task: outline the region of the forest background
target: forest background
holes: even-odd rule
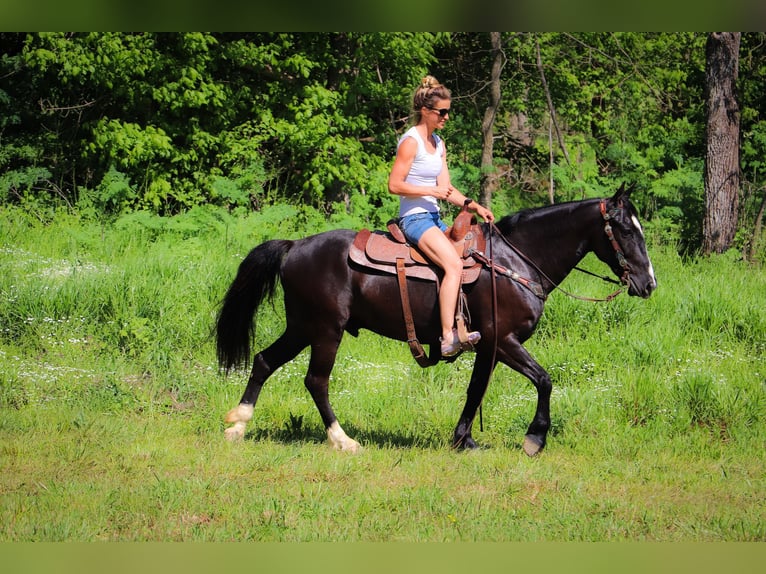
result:
[[[109,222],[128,215],[146,226],[204,205],[242,214],[278,205],[298,221],[325,221],[332,227],[380,226],[396,213],[396,202],[385,186],[397,139],[408,124],[411,93],[423,75],[431,73],[453,90],[453,112],[445,130],[453,179],[464,193],[477,197],[491,177],[491,196],[483,198],[500,214],[541,203],[607,195],[623,182],[636,184],[635,198],[653,240],[688,252],[700,249],[704,211],[705,113],[705,45],[708,33],[501,33],[497,92],[491,91],[494,56],[490,33],[93,33],[1,33],[0,43],[0,202],[21,205],[45,221],[58,209],[76,210],[81,217]],[[764,80],[766,73],[766,34],[742,33],[737,88],[740,117],[740,208],[734,245],[752,260],[763,260],[760,226],[765,193],[762,165],[766,143]],[[483,140],[482,127],[495,97],[491,141]],[[481,159],[490,143],[490,161]]]

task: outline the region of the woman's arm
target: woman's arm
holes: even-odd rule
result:
[[[468,199],[457,189],[451,183],[446,157],[446,147],[443,157],[443,166],[440,174],[437,179],[437,186],[447,186],[446,200],[455,205],[463,207]],[[471,200],[467,207],[472,210],[480,217],[486,221],[492,222],[495,218],[492,212],[474,200]]]

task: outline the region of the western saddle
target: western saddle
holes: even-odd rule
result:
[[[415,246],[408,244],[395,218],[387,223],[387,231],[372,231],[365,229],[359,231],[349,251],[349,259],[362,267],[396,275],[398,279],[404,319],[407,332],[407,341],[413,356],[421,367],[427,367],[437,363],[440,359],[431,348],[431,356],[427,357],[416,336],[407,286],[407,277],[414,277],[438,284],[443,273],[440,268],[433,263]],[[462,284],[471,284],[478,279],[483,263],[474,257],[475,254],[484,254],[486,247],[486,239],[474,216],[464,206],[450,227],[445,232],[463,262],[463,269],[460,294],[456,311],[457,332],[463,351],[472,348],[468,340],[468,328],[466,324],[465,307],[465,296],[462,290]]]

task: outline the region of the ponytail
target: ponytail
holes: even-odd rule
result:
[[[438,81],[436,78],[430,75],[426,75],[422,79],[413,96],[413,110],[415,119],[415,123],[419,123],[421,114],[421,107],[432,107],[435,100],[451,100],[451,91]]]

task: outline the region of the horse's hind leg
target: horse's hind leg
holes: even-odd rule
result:
[[[225,417],[225,422],[233,425],[225,430],[225,435],[228,440],[238,440],[244,437],[246,425],[253,417],[254,407],[263,386],[269,376],[280,367],[297,356],[300,351],[306,346],[305,340],[292,336],[286,331],[282,336],[255,357],[247,386],[238,406],[230,410]]]
[[[308,371],[304,382],[318,409],[326,430],[328,442],[334,449],[354,453],[361,450],[359,443],[347,436],[340,425],[329,402],[329,380],[339,345],[339,341],[328,341],[312,345]]]

